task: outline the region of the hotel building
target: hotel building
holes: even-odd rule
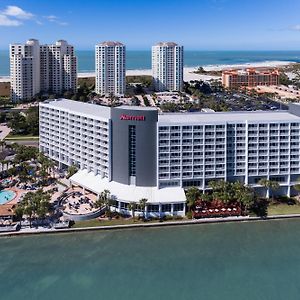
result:
[[[96,81],[95,90],[97,94],[102,95],[124,95],[126,90],[126,71],[125,60],[126,50],[125,45],[119,42],[115,42],[107,41],[99,44],[95,46],[95,59]]]
[[[279,182],[280,188],[274,192],[279,195],[293,196],[296,192],[293,187],[300,179],[300,104],[291,104],[288,111],[227,112],[191,113],[173,113],[161,114],[154,108],[121,106],[113,108],[61,99],[40,104],[40,150],[63,166],[76,165],[81,169],[71,177],[71,182],[97,194],[101,193],[104,189],[109,189],[117,201],[117,209],[126,213],[129,203],[144,198],[148,199],[148,212],[153,215],[164,214],[181,215],[185,214],[185,188],[195,186],[204,191],[209,189],[209,182],[215,180],[240,181],[252,187],[261,195],[268,196],[266,189],[259,185],[259,179],[265,178]]]
[[[253,68],[244,70],[228,70],[222,72],[222,83],[224,87],[229,88],[249,87],[264,86],[279,85],[279,70],[259,71]]]
[[[32,99],[37,93],[50,93],[61,94],[65,91],[71,91],[75,92],[77,87],[77,59],[74,53],[74,47],[70,45],[64,40],[60,40],[51,45],[40,45],[38,40],[31,39],[24,44],[14,44],[10,45],[10,66],[11,88],[11,98],[13,102]]]
[[[171,42],[161,42],[156,45],[152,47],[152,69],[154,84],[156,91],[182,91],[183,87],[183,46],[180,46],[175,43]]]

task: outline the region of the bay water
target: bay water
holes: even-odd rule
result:
[[[190,299],[218,299],[230,300],[234,299],[253,300],[260,299],[264,300],[299,299],[300,291],[300,220],[282,220],[245,223],[207,224],[177,227],[118,230],[112,231],[101,231],[48,235],[0,238],[0,300],[70,299],[74,300],[85,299],[146,299]]]

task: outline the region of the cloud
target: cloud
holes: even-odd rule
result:
[[[0,14],[0,26],[14,27],[22,25],[23,23],[17,20],[14,20],[7,17],[6,15]]]
[[[23,9],[17,6],[7,6],[5,10],[1,12],[3,13],[2,14],[7,16],[12,17],[19,19],[26,20],[32,19],[34,16],[32,13],[24,11]]]
[[[14,27],[19,26],[23,24],[23,20],[29,20],[34,18],[34,16],[32,13],[28,12],[17,6],[7,6],[4,10],[0,11],[0,26]]]
[[[44,18],[46,18],[48,20],[53,22],[58,19],[58,17],[53,15],[48,15],[50,16],[44,16]]]
[[[61,26],[66,26],[69,24],[66,22],[60,21],[60,20],[57,16],[53,15],[47,15],[49,16],[44,16],[44,18],[48,20],[50,22],[56,23],[57,24]]]
[[[291,30],[296,31],[300,31],[300,24],[296,24],[298,25],[291,26],[290,29]]]

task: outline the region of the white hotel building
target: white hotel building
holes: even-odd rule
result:
[[[97,94],[102,95],[124,95],[126,88],[126,68],[125,64],[126,48],[122,43],[118,42],[107,41],[96,45],[95,48],[95,61],[96,79],[95,90]]]
[[[220,179],[231,181],[238,180],[254,188],[258,194],[266,195],[267,191],[258,183],[262,177],[277,181],[281,187],[275,193],[289,196],[296,193],[293,187],[300,180],[300,105],[291,103],[289,111],[197,113],[161,114],[154,108],[132,107],[124,106],[112,108],[60,99],[62,100],[40,103],[40,150],[61,165],[76,165],[81,169],[70,178],[73,183],[98,194],[108,188],[117,200],[117,210],[126,211],[129,202],[138,201],[142,198],[148,198],[148,213],[183,215],[185,211],[185,200],[184,188],[195,186],[204,191],[208,188],[209,181]]]
[[[11,88],[11,98],[13,102],[32,99],[38,92],[59,94],[70,90],[74,92],[77,87],[77,59],[74,53],[74,47],[70,45],[64,40],[60,40],[51,45],[40,45],[38,40],[30,39],[24,44],[10,44],[10,66]]]
[[[180,46],[175,43],[171,42],[161,42],[152,47],[152,72],[154,83],[155,89],[158,91],[182,91],[183,87],[183,46]]]

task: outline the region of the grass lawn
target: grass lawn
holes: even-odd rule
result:
[[[18,140],[38,140],[39,138],[39,136],[27,135],[9,135],[4,139],[9,141]]]
[[[270,204],[270,206],[268,208],[268,215],[278,215],[295,214],[300,214],[300,204],[289,205],[284,203],[273,203],[275,204]]]
[[[145,223],[144,221],[136,219],[134,222],[132,218],[121,218],[117,219],[114,219],[110,220],[104,219],[98,220],[100,219],[95,219],[83,221],[78,221],[71,227],[74,228],[92,227],[101,226],[105,226],[120,225],[137,224],[141,224]],[[148,223],[154,223],[159,222],[159,220],[155,219],[145,222]],[[167,220],[166,220],[162,222],[167,222]]]

